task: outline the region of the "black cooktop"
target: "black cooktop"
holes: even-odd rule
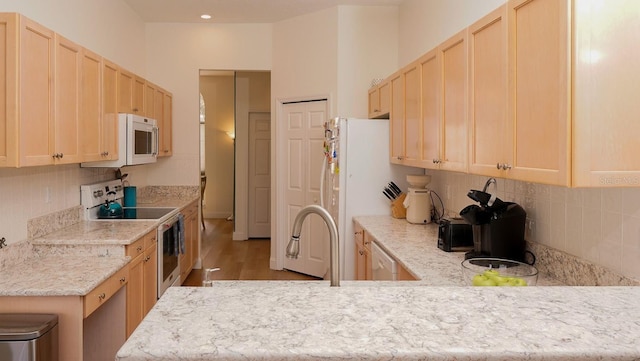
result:
[[[159,219],[175,210],[175,208],[165,208],[143,207],[124,207],[123,217],[120,219]]]

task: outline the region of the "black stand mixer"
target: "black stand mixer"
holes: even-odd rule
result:
[[[483,191],[471,190],[466,195],[480,205],[473,204],[466,207],[460,211],[460,216],[472,225],[474,250],[465,253],[465,259],[474,258],[500,258],[529,263],[525,261],[526,247],[524,236],[526,219],[526,211],[519,205],[512,202],[504,202],[486,191],[488,186],[495,183],[496,179],[490,178],[485,185]]]

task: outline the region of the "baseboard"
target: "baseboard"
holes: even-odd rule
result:
[[[235,240],[248,240],[248,235],[244,232],[233,232],[232,239]]]

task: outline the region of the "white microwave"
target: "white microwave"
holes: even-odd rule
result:
[[[159,142],[158,133],[157,120],[133,114],[118,114],[118,152],[119,158],[115,160],[82,163],[81,167],[118,167],[152,163],[156,162],[158,153]]]

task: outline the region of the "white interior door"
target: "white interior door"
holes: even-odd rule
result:
[[[249,221],[248,228],[248,238],[270,238],[270,224],[271,220],[270,213],[270,180],[271,176],[270,167],[270,160],[271,122],[270,113],[249,113],[249,180],[248,178],[249,189],[248,201],[249,201],[248,214]]]
[[[282,177],[286,182],[285,198],[286,212],[282,214],[286,219],[286,229],[289,230],[287,238],[290,237],[295,218],[301,208],[311,204],[320,204],[320,176],[323,157],[324,124],[327,120],[327,101],[314,101],[312,102],[289,103],[283,106],[283,118],[286,123],[283,135],[287,144],[286,157],[286,174]],[[328,269],[329,245],[329,232],[324,222],[318,215],[312,214],[305,219],[300,236],[300,254],[298,259],[284,259],[284,268],[298,272],[318,277],[324,277]]]

